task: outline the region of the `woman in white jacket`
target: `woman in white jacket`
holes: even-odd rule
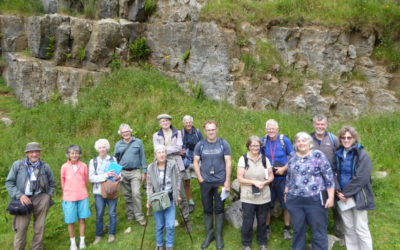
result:
[[[106,172],[107,167],[109,166],[111,162],[116,162],[115,158],[107,154],[110,148],[110,145],[107,139],[100,139],[95,142],[94,146],[99,155],[99,156],[90,160],[89,167],[89,179],[93,184],[93,193],[95,197],[96,219],[96,235],[95,240],[93,243],[94,245],[100,242],[103,235],[103,220],[104,212],[106,204],[108,204],[109,218],[110,216],[109,235],[108,242],[110,243],[115,240],[116,224],[116,218],[117,220],[116,211],[118,198],[114,199],[106,199],[102,197],[101,188],[101,183],[106,181],[109,177],[113,177],[115,181],[116,180],[120,181],[121,177],[113,171]]]

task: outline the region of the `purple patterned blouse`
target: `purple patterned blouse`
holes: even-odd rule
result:
[[[320,191],[325,190],[328,188],[334,188],[334,178],[332,170],[329,162],[325,155],[321,151],[317,150],[312,150],[311,154],[304,157],[301,157],[296,154],[292,156],[288,163],[288,170],[286,180],[286,185],[289,194],[296,196],[308,197],[318,195]]]

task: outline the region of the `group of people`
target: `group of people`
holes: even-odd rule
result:
[[[195,208],[190,186],[190,178],[197,178],[200,188],[204,219],[205,233],[201,248],[206,249],[214,240],[217,249],[223,249],[224,204],[226,195],[231,190],[232,154],[229,143],[218,136],[218,127],[216,121],[208,120],[203,124],[204,138],[200,130],[193,127],[193,116],[183,117],[183,129],[179,130],[171,125],[172,117],[166,113],[157,117],[161,128],[153,136],[154,160],[147,167],[143,142],[132,135],[132,130],[128,124],[121,124],[117,133],[123,138],[115,144],[114,154],[109,156],[110,144],[107,139],[98,139],[94,146],[99,155],[89,161],[89,167],[79,160],[83,150],[77,145],[70,145],[66,150],[67,162],[61,166],[62,207],[70,238],[70,249],[78,249],[75,237],[75,224],[78,220],[80,237],[79,248],[85,248],[85,219],[91,216],[87,186],[88,179],[93,185],[92,190],[94,195],[96,214],[96,235],[93,244],[97,244],[102,240],[104,211],[107,204],[109,216],[108,243],[114,242],[117,222],[116,213],[118,197],[104,197],[105,182],[109,180],[120,184],[126,205],[127,220],[136,220],[142,227],[147,224],[143,212],[140,192],[142,184],[146,181],[147,209],[152,210],[155,223],[157,250],[173,249],[177,207],[181,212],[186,232],[190,233],[192,229],[189,215]],[[372,162],[359,142],[359,135],[353,127],[343,126],[337,137],[327,131],[328,121],[324,115],[318,115],[313,118],[314,133],[299,132],[295,136],[292,144],[289,138],[279,133],[278,122],[271,119],[266,122],[266,135],[261,138],[252,135],[246,142],[247,153],[239,158],[237,166],[237,178],[240,184],[240,199],[242,204],[243,220],[241,232],[243,250],[251,249],[254,218],[257,222],[257,242],[261,250],[267,249],[267,242],[271,234],[270,223],[270,210],[278,199],[284,212],[283,238],[287,240],[292,239],[292,249],[306,249],[306,225],[312,228],[312,249],[327,249],[328,208],[334,207],[335,232],[344,238],[347,249],[372,249],[372,240],[368,225],[368,210],[375,209],[371,181]],[[24,205],[33,204],[33,211],[25,215],[15,215],[13,225],[15,233],[14,249],[24,249],[26,244],[26,234],[32,213],[34,230],[32,249],[43,249],[43,238],[47,211],[53,203],[52,198],[56,185],[50,166],[40,159],[41,147],[37,142],[30,142],[26,146],[24,159],[14,162],[6,180],[6,187],[12,199],[18,200]],[[117,163],[122,170],[108,169],[113,163]],[[293,229],[293,238],[290,231],[290,224]],[[130,226],[124,232],[132,231]]]

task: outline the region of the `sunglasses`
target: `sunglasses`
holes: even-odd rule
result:
[[[351,136],[344,136],[339,138],[342,140],[351,140],[354,138]]]

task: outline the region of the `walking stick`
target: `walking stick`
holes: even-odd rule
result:
[[[149,212],[150,212],[150,208],[148,208],[146,212],[145,224],[142,236],[140,250],[144,249],[143,248],[143,246],[144,238],[148,222]]]
[[[180,206],[178,204],[178,210],[180,211],[181,217],[182,217],[185,228],[190,238],[192,244],[193,244],[193,240],[191,234],[187,225],[187,223],[185,219],[184,218],[183,213]]]

